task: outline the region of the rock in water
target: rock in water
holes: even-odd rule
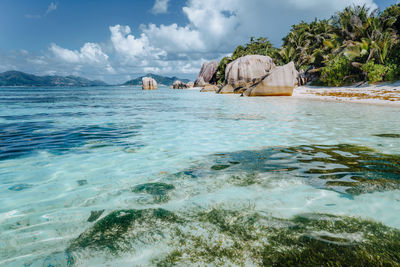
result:
[[[203,87],[207,84],[216,82],[216,74],[218,66],[219,63],[217,61],[213,61],[211,62],[205,62],[202,66],[201,70],[195,82],[195,87]]]
[[[187,85],[182,82],[183,81],[177,80],[173,83],[172,88],[175,89],[186,89],[187,87]]]
[[[186,84],[187,88],[194,88],[194,82],[189,82]]]
[[[269,74],[271,70],[275,68],[275,63],[274,65],[273,59],[267,56],[255,55],[249,55],[247,56],[241,57],[227,65],[225,72],[226,85],[221,89],[219,93],[242,93],[246,89],[253,85],[253,84]],[[244,90],[239,90],[243,88]]]
[[[216,92],[220,89],[215,85],[213,85],[207,84],[209,85],[205,85],[203,89],[199,91],[202,92]]]
[[[150,77],[146,77],[142,78],[142,89],[145,90],[157,90],[158,88],[156,80]]]
[[[293,62],[291,62],[283,66],[277,67],[271,70],[271,72],[267,75],[260,81],[256,83],[242,93],[245,96],[291,96],[296,85],[297,81],[298,73]]]

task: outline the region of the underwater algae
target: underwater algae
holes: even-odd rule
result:
[[[269,266],[400,266],[400,231],[376,222],[350,217],[316,213],[308,214],[301,214],[290,219],[275,218],[253,210],[229,210],[221,208],[213,208],[208,210],[185,213],[176,213],[163,209],[126,210],[114,211],[94,224],[91,228],[72,241],[66,253],[75,253],[83,249],[105,252],[115,256],[120,252],[135,251],[136,244],[166,242],[169,249],[151,258],[152,264],[159,266],[200,265],[208,264],[221,266],[228,264],[243,266],[247,264]]]
[[[137,193],[146,193],[152,195],[155,202],[164,202],[168,201],[170,197],[169,197],[168,193],[173,190],[175,189],[175,185],[157,182],[154,183],[147,183],[138,185],[134,187],[133,186],[132,192]]]
[[[99,219],[89,228],[71,242],[66,252],[70,255],[80,255],[79,251],[100,252],[115,258],[122,253],[136,254],[143,246],[163,248],[150,257],[150,265],[164,266],[201,265],[224,266],[228,265],[243,266],[251,265],[262,266],[400,266],[400,230],[374,221],[355,217],[316,213],[299,214],[289,219],[272,217],[265,211],[256,210],[253,208],[197,207],[174,211],[162,208],[133,209],[117,210]],[[150,195],[160,200],[157,205],[164,205],[170,198],[169,193],[174,190],[179,190],[173,179],[207,180],[227,183],[234,186],[243,187],[264,184],[262,173],[285,173],[279,179],[285,179],[289,176],[308,181],[311,185],[317,180],[316,187],[354,195],[400,189],[400,156],[383,154],[366,147],[341,144],[339,145],[309,145],[289,147],[276,147],[253,151],[243,151],[213,155],[214,159],[208,162],[174,174],[165,175],[169,183],[156,182],[137,185],[132,188],[133,193]],[[227,168],[209,168],[216,165],[227,166]]]

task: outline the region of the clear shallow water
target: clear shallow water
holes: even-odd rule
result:
[[[102,211],[100,219],[114,210],[160,208],[180,214],[220,207],[232,210],[251,210],[277,218],[287,218],[306,213],[326,213],[372,219],[400,229],[400,192],[396,184],[386,188],[369,187],[355,193],[342,186],[326,186],[327,179],[319,169],[328,169],[327,175],[336,175],[333,180],[352,181],[354,176],[399,180],[400,174],[394,158],[386,158],[382,154],[400,155],[400,138],[379,138],[378,134],[400,134],[399,108],[391,107],[301,100],[293,98],[245,98],[162,88],[157,91],[144,92],[138,88],[109,87],[105,88],[28,88],[0,88],[0,266],[46,266],[57,263],[67,265],[69,256],[64,252],[77,237],[94,225],[87,221],[93,211]],[[166,231],[154,240],[134,243],[134,251],[125,251],[117,256],[94,250],[76,253],[74,260],[76,265],[117,264],[135,263],[148,264],[155,256],[171,249]],[[172,184],[174,188],[161,190],[135,189],[137,185],[152,182]],[[355,152],[354,144],[374,149],[371,158],[364,158]],[[363,168],[355,168],[363,162],[367,162]],[[342,147],[337,144],[352,145]]]

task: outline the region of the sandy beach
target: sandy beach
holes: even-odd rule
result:
[[[356,86],[358,85],[343,87],[327,87],[305,86],[298,87],[294,89],[293,97],[299,98],[303,98],[327,101],[337,101],[359,103],[369,104],[400,105],[400,81],[393,83],[383,83],[370,85],[366,83],[360,86]]]

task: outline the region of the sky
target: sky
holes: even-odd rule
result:
[[[399,2],[396,0],[33,0],[0,0],[0,71],[17,70],[40,75],[74,75],[103,80],[109,83],[116,84],[150,72],[156,74],[193,79],[197,76],[203,62],[213,60],[218,60],[232,52],[237,45],[247,43],[251,36],[265,36],[278,48],[281,44],[281,40],[288,32],[293,24],[318,18],[327,18],[349,5],[357,4],[382,9]]]

